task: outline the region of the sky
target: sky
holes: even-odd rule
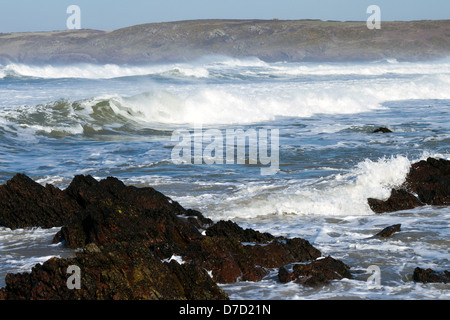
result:
[[[406,20],[427,20],[450,19],[450,0],[292,0],[162,0],[158,1],[146,0],[0,0],[0,33],[66,30],[67,26],[66,22],[71,15],[67,13],[67,8],[71,5],[77,5],[80,9],[80,24],[82,29],[113,30],[138,24],[197,19],[271,19],[275,18],[291,20],[298,19],[313,19],[347,21],[366,21],[370,15],[366,12],[369,5],[377,5],[381,12],[381,21]]]

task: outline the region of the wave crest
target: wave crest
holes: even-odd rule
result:
[[[232,198],[232,207],[228,205],[223,213],[221,208],[216,206],[210,209],[213,217],[217,216],[223,219],[234,219],[238,218],[249,219],[263,216],[282,215],[302,215],[335,216],[346,217],[351,216],[374,215],[367,202],[367,198],[387,199],[392,189],[403,184],[412,163],[406,156],[400,156],[385,157],[374,161],[367,159],[359,163],[348,171],[329,176],[321,179],[292,181],[286,185],[285,181],[279,183],[273,182],[269,185],[262,183],[248,183],[231,195],[227,195],[225,203],[229,204]]]
[[[20,78],[27,77],[45,79],[62,79],[66,78],[89,79],[109,79],[126,77],[154,75],[174,77],[180,76],[184,77],[205,78],[209,77],[209,71],[201,66],[181,65],[166,65],[144,66],[122,66],[111,64],[103,65],[81,64],[83,65],[60,66],[47,65],[41,66],[33,66],[21,64],[10,64],[0,68],[0,79],[5,78]]]

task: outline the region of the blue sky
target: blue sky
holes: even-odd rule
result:
[[[62,30],[66,30],[66,21],[69,16],[66,12],[68,5],[78,5],[81,10],[81,27],[88,29],[111,30],[133,25],[145,23],[197,19],[274,19],[315,19],[344,21],[349,20],[366,21],[369,15],[366,11],[367,7],[372,4],[377,5],[381,8],[381,19],[385,21],[399,20],[450,19],[450,0],[313,0],[222,0],[218,1],[210,0],[166,0],[162,1],[144,0],[49,0],[45,1],[33,0],[1,0],[0,5],[0,32],[16,32]]]

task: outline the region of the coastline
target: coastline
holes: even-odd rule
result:
[[[224,55],[236,58],[252,56],[268,62],[280,61],[299,62],[321,62],[370,61],[384,59],[396,59],[400,61],[414,61],[438,59],[450,56],[450,20],[422,21],[405,21],[383,22],[381,30],[369,30],[364,22],[348,22],[313,20],[275,20],[198,20],[142,24],[112,31],[84,30],[0,34],[0,63],[47,64],[64,64],[71,63],[120,64],[136,65],[153,63],[190,61],[207,55]]]

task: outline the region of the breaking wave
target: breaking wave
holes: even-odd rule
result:
[[[50,65],[34,66],[19,64],[10,64],[0,68],[0,79],[8,77],[14,78],[29,77],[33,78],[50,79],[75,78],[80,79],[109,79],[127,77],[153,75],[170,76],[175,77],[179,76],[199,78],[207,78],[209,74],[208,70],[204,68],[186,65],[166,65],[144,66],[121,66],[112,64],[102,65],[83,64],[67,66],[54,66]]]
[[[419,159],[413,159],[400,155],[382,158],[375,160],[366,159],[349,170],[318,179],[292,181],[287,184],[285,180],[279,184],[273,182],[269,185],[263,182],[248,182],[233,193],[226,195],[226,199],[222,199],[219,203],[227,203],[227,208],[222,208],[214,198],[215,204],[203,204],[211,213],[211,217],[219,219],[251,219],[265,216],[282,215],[333,216],[340,217],[370,215],[374,215],[368,204],[367,198],[373,198],[385,200],[390,196],[392,188],[397,188],[403,184],[413,162],[425,159],[430,156],[446,157],[442,155],[423,153]],[[189,199],[183,199],[183,201],[190,203]]]
[[[61,100],[39,105],[4,108],[0,118],[2,123],[8,121],[13,128],[16,124],[22,128],[29,128],[44,132],[63,131],[74,134],[82,134],[85,130],[98,131],[107,129],[116,130],[125,129],[129,130],[160,126],[202,124],[210,125],[231,124],[249,124],[275,120],[279,117],[293,117],[306,118],[323,114],[353,114],[383,109],[385,101],[417,99],[450,99],[450,79],[434,79],[414,83],[406,82],[394,85],[390,83],[356,84],[352,86],[342,83],[327,86],[313,85],[298,86],[292,85],[277,88],[276,93],[267,87],[256,86],[244,87],[239,86],[217,87],[198,87],[177,91],[158,89],[129,97],[116,95],[102,96],[77,101]],[[437,86],[436,81],[442,81]]]
[[[129,132],[178,125],[226,125],[262,123],[283,118],[308,118],[322,115],[355,114],[387,109],[385,102],[419,99],[450,99],[450,62],[418,63],[412,65],[391,60],[363,65],[267,63],[256,58],[238,59],[223,57],[209,57],[192,63],[145,66],[90,65],[76,66],[31,66],[15,64],[0,67],[0,78],[15,75],[46,78],[64,78],[71,77],[92,78],[123,77],[153,74],[176,74],[195,79],[175,85],[158,82],[145,82],[136,90],[139,81],[125,79],[120,84],[134,92],[143,92],[132,96],[114,93],[77,100],[68,98],[36,105],[2,106],[0,117],[1,131],[23,131],[54,135],[95,134],[105,132]],[[253,73],[263,78],[267,75],[290,74],[296,81],[242,81],[242,77]],[[227,74],[236,76],[235,80],[218,82],[203,79]],[[327,75],[326,82],[320,79],[301,81],[302,77],[313,74]],[[398,73],[416,73],[420,74],[393,78],[379,74]],[[341,74],[378,75],[372,76],[342,78]],[[73,97],[71,89],[61,90],[61,96]],[[90,90],[91,84],[87,83],[83,86]]]
[[[255,77],[272,77],[293,78],[307,76],[333,76],[358,75],[362,76],[403,75],[419,74],[424,75],[450,74],[450,58],[434,62],[399,62],[394,59],[364,63],[267,63],[255,57],[241,58],[242,59],[219,56],[209,56],[187,63],[176,63],[141,65],[91,64],[57,65],[28,65],[17,63],[12,63],[4,66],[0,65],[0,79],[7,77],[29,77],[47,79],[76,78],[87,79],[108,79],[125,77],[158,75],[172,77],[178,77],[209,78],[214,75],[220,77],[225,74],[229,76],[231,71],[233,77],[240,78],[250,76]]]

